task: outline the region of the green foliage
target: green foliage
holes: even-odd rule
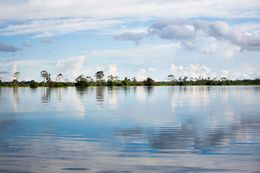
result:
[[[155,85],[155,82],[152,78],[148,77],[147,79],[143,81],[143,84],[146,86],[151,86]]]
[[[89,76],[85,77],[83,76],[85,75],[81,75],[79,76],[74,80],[76,81],[75,86],[78,87],[87,87],[91,85],[93,85],[93,81],[92,80]]]
[[[69,85],[67,83],[63,82],[48,82],[47,85],[49,87],[54,87],[52,88],[61,87],[68,87]]]
[[[99,80],[103,80],[104,76],[104,72],[103,71],[99,71],[95,73],[96,80],[98,81]]]
[[[173,74],[167,75],[167,81],[155,82],[152,78],[148,77],[145,81],[137,81],[134,76],[131,80],[125,76],[124,80],[119,80],[118,76],[109,75],[107,81],[104,80],[104,75],[103,71],[99,71],[95,73],[96,81],[95,81],[89,76],[79,75],[75,80],[76,82],[65,82],[60,82],[63,77],[61,73],[57,75],[56,82],[50,80],[51,74],[44,70],[41,73],[41,77],[45,80],[39,83],[33,80],[31,81],[19,81],[17,80],[20,74],[19,72],[16,72],[14,80],[9,82],[4,82],[0,80],[0,87],[28,87],[35,88],[39,86],[42,87],[66,87],[71,86],[82,87],[82,88],[90,86],[111,86],[109,87],[118,86],[155,86],[153,85],[160,86],[168,86],[175,85],[179,86],[194,85],[211,85],[209,86],[216,85],[260,85],[260,78],[252,80],[248,79],[244,80],[230,80],[223,76],[220,80],[208,78],[201,78],[203,77],[195,78],[189,78],[186,76],[180,76],[177,80]]]
[[[37,88],[39,85],[36,81],[32,80],[29,85],[31,88]]]

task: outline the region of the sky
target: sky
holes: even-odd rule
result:
[[[105,0],[0,0],[0,79],[4,81],[13,80],[13,73],[19,70],[20,74],[19,80],[33,80],[41,81],[40,71],[45,70],[51,73],[52,80],[56,79],[57,74],[62,73],[66,80],[72,81],[78,76],[82,74],[93,77],[96,71],[103,70],[106,76],[111,75],[118,76],[121,80],[126,76],[130,78],[135,77],[140,80],[150,77],[156,80],[166,80],[168,75],[173,74],[177,79],[181,76],[186,76],[194,78],[201,77],[240,79],[254,79],[260,77],[260,0],[115,0],[111,1]]]

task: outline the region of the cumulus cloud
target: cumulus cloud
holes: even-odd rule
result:
[[[64,77],[67,78],[74,79],[78,76],[82,74],[83,70],[84,63],[86,58],[84,57],[86,56],[80,56],[76,57],[73,57],[68,59],[62,60],[56,63],[56,65],[58,73],[63,73]]]
[[[187,40],[195,38],[196,34],[196,32],[194,26],[191,25],[187,23],[188,24],[183,23],[179,21],[175,21],[177,22],[169,23],[171,24],[164,22],[158,22],[153,25],[149,28],[149,33],[153,35],[157,35],[161,38],[163,39],[182,40]]]
[[[146,79],[146,71],[147,73],[146,69],[140,68],[136,74],[135,74],[137,82],[138,81],[142,81]]]
[[[251,79],[260,78],[260,70],[258,68],[254,67],[251,65],[246,65],[241,68],[231,69],[226,69],[221,71],[220,76],[227,77],[229,79]]]
[[[214,38],[204,38],[196,41],[195,40],[196,44],[194,45],[194,49],[201,52],[201,53],[209,55],[207,54],[209,54],[213,55],[219,58],[230,59],[234,57],[237,53],[241,51],[241,49],[239,46],[233,45],[231,43],[223,41],[219,41]]]
[[[124,37],[125,40],[128,39],[133,42],[132,37],[139,41],[143,39],[145,34],[145,36],[157,36],[162,39],[166,39],[176,41],[181,41],[183,46],[189,49],[191,49],[192,42],[197,39],[202,37],[206,37],[213,38],[219,41],[225,41],[235,46],[239,47],[240,50],[256,51],[260,51],[260,32],[245,32],[236,27],[232,27],[224,22],[211,22],[204,20],[189,20],[179,19],[175,20],[167,20],[156,22],[149,28],[147,29],[147,33],[139,34],[132,33],[131,37],[132,38]],[[232,55],[232,51],[226,55],[230,56]]]
[[[18,71],[17,64],[18,63],[14,62],[11,64],[11,75],[12,75],[16,72]]]
[[[219,79],[222,77],[226,77],[233,80],[240,79],[253,79],[258,78],[260,77],[260,73],[259,69],[251,65],[248,65],[231,69],[225,69],[221,70],[218,72],[214,71],[209,67],[205,65],[197,64],[180,65],[172,64],[170,68],[170,72],[175,76],[175,79],[186,76],[193,79],[201,77],[201,78],[205,78],[209,77],[211,78],[215,78],[215,77]]]
[[[13,61],[15,62],[6,63],[5,65],[6,67],[4,69],[6,70],[0,71],[0,80],[9,81],[13,80],[13,77],[14,73],[18,71],[17,62]],[[3,68],[3,65],[4,64],[0,64],[0,67]]]
[[[118,69],[116,64],[109,64],[108,67],[108,75],[118,76]]]
[[[141,40],[145,39],[144,38],[147,34],[144,32],[134,32],[136,33],[130,32],[127,32],[119,34],[113,36],[114,39],[116,40],[131,41],[136,43],[137,45]]]
[[[5,52],[13,53],[18,51],[23,50],[21,48],[11,45],[3,43],[0,43],[0,51]]]
[[[196,78],[203,77],[201,78],[214,77],[215,75],[213,71],[208,67],[204,65],[196,64],[189,64],[185,66],[180,65],[172,64],[170,69],[171,73],[176,77],[174,78],[182,77],[186,76],[192,78]]]

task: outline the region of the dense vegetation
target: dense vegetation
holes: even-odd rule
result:
[[[0,87],[29,87],[33,88],[42,87],[63,87],[74,86],[78,87],[99,86],[156,86],[170,86],[201,85],[260,85],[260,78],[252,80],[251,79],[239,80],[230,80],[224,77],[220,79],[203,78],[201,77],[195,79],[186,77],[186,76],[175,79],[174,75],[168,75],[167,81],[155,81],[149,77],[145,80],[141,81],[137,81],[135,77],[131,79],[126,77],[121,81],[117,76],[109,75],[105,81],[103,71],[99,71],[95,73],[95,79],[89,76],[79,75],[75,80],[75,82],[62,81],[63,75],[59,73],[56,77],[56,81],[51,81],[51,74],[44,70],[40,74],[43,79],[43,82],[37,82],[33,80],[31,81],[18,81],[21,72],[15,72],[13,75],[14,78],[13,81],[6,82],[0,81]]]

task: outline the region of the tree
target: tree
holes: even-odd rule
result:
[[[183,79],[184,82],[186,82],[188,78],[187,76],[184,76]]]
[[[89,81],[87,81],[87,79],[83,76],[85,75],[81,75],[79,76],[74,80],[76,81],[75,86],[78,87],[86,87],[90,85]]]
[[[61,73],[56,76],[58,77],[56,77],[58,82],[60,82],[63,77],[63,75]]]
[[[40,73],[40,74],[44,81],[45,83],[45,80],[48,81],[50,80],[50,75],[46,70],[42,70]]]
[[[174,75],[170,74],[169,76],[168,74],[168,79],[171,83],[172,85],[175,79]]]
[[[91,76],[87,76],[85,77],[88,82],[92,82],[93,80]]]
[[[114,76],[112,75],[110,75],[106,78],[109,78],[107,79],[113,81],[114,80]]]
[[[99,71],[95,73],[96,80],[99,81],[99,80],[103,80],[104,76],[104,72],[103,71]]]
[[[137,82],[137,81],[136,77],[133,77],[132,80],[133,82]]]
[[[51,82],[51,74],[49,72],[46,79],[47,82]]]
[[[31,88],[37,88],[39,85],[36,81],[32,80],[29,85]]]
[[[83,74],[79,76],[75,79],[76,82],[85,81],[86,81],[86,80]]]
[[[145,86],[153,86],[155,83],[153,79],[149,77],[144,81],[143,82]]]
[[[13,74],[14,80],[17,80],[18,81],[20,74],[20,72],[18,71]]]

